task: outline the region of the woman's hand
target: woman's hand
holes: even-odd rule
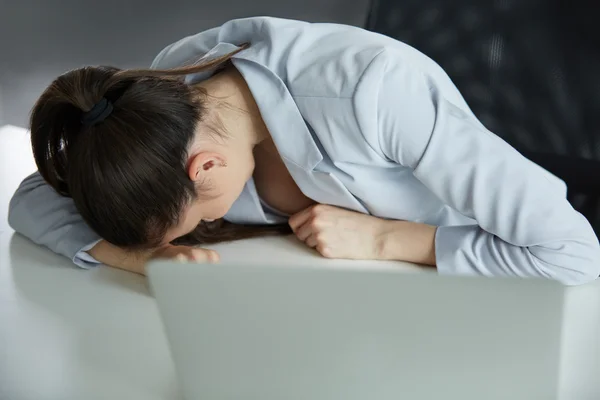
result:
[[[435,253],[435,238],[437,227],[429,225],[405,221],[387,220],[327,205],[315,205],[294,215],[290,218],[289,223],[296,236],[310,247],[315,249],[323,256],[329,258],[383,260],[390,260],[403,261],[433,266],[436,264]]]
[[[152,253],[151,259],[174,259],[183,262],[210,263],[215,263],[219,261],[219,256],[217,251],[187,246],[182,246],[168,245],[160,249],[159,249]]]
[[[145,273],[145,266],[151,259],[172,259],[184,262],[213,263],[219,261],[219,256],[216,251],[186,246],[178,246],[168,245],[153,251],[149,251],[139,252],[127,250],[113,245],[103,240],[87,252],[101,263],[117,268],[144,275]]]
[[[318,204],[310,207],[290,217],[289,223],[295,235],[308,246],[315,249],[323,256],[329,258],[358,259],[378,259],[382,258],[383,240],[386,230],[386,220],[332,206]]]

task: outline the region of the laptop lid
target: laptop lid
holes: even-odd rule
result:
[[[425,273],[415,274],[385,270],[354,269],[233,265],[203,265],[157,262],[149,266],[149,277],[166,329],[177,371],[186,399],[248,399],[265,400],[336,399],[351,400],[459,398],[514,399],[554,398],[557,391],[563,287],[551,281],[470,277],[446,277]]]

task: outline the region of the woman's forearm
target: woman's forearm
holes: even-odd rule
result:
[[[117,268],[140,274],[144,274],[144,266],[151,256],[150,252],[145,253],[128,251],[116,246],[115,246],[104,240],[102,240],[87,252],[98,261],[106,265]]]
[[[166,245],[158,249],[142,251],[136,251],[128,250],[115,246],[102,239],[98,244],[88,251],[90,255],[103,264],[135,273],[145,275],[145,265],[152,259],[173,259],[181,262],[214,263],[218,262],[220,258],[217,252],[213,250],[184,246]]]
[[[380,254],[380,258],[384,260],[391,260],[411,262],[425,265],[436,266],[435,245],[435,238],[437,227],[429,225],[405,221],[388,220],[384,222],[384,226],[381,237]]]

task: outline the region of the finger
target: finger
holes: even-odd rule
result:
[[[194,257],[194,261],[202,263],[202,262],[206,262],[210,263],[217,262],[219,261],[219,257],[218,253],[212,250],[202,249],[191,249],[191,253]]]
[[[296,228],[294,232],[297,237],[299,240],[304,241],[313,233],[313,226],[310,219],[308,219],[304,224]]]
[[[173,258],[178,261],[184,263],[188,261],[188,257],[184,254],[183,253],[179,253]]]
[[[305,224],[310,217],[312,209],[316,206],[313,205],[297,213],[290,217],[289,221],[288,222],[290,226],[294,232],[301,226]]]
[[[216,251],[212,250],[207,250],[207,258],[208,262],[213,263],[217,263],[220,261],[220,257],[218,253]]]
[[[304,241],[307,246],[313,248],[317,247],[318,243],[317,236],[316,234],[312,234],[308,236],[305,241]]]
[[[334,258],[334,255],[330,248],[323,244],[318,244],[316,247],[317,252],[326,258]]]

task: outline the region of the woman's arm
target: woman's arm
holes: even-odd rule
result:
[[[151,258],[174,258],[183,261],[208,262],[215,262],[219,259],[218,254],[214,251],[183,246],[168,246],[154,251],[134,252],[113,245],[101,239],[84,221],[76,209],[72,199],[61,196],[43,180],[41,176],[36,172],[24,180],[11,200],[9,207],[9,223],[11,227],[34,242],[47,247],[51,250],[67,257],[80,267],[87,268],[99,264],[103,264],[136,273],[143,274],[145,265]]]
[[[100,263],[85,252],[94,246],[101,238],[87,225],[78,212],[72,199],[60,195],[44,181],[40,174],[36,172],[25,179],[14,194],[9,205],[8,222],[13,229],[36,243],[44,246],[57,253],[67,257],[80,267],[88,268]]]
[[[14,230],[36,243],[45,247],[72,260],[75,264],[83,268],[89,268],[100,264],[104,264],[138,273],[143,273],[143,266],[149,257],[144,255],[131,253],[110,244],[99,237],[85,222],[77,210],[72,199],[60,195],[44,181],[40,174],[36,172],[25,179],[21,184],[10,201],[8,218],[9,224]]]
[[[570,205],[566,198],[563,183],[522,156],[508,144],[482,126],[471,113],[449,101],[437,89],[437,83],[394,53],[386,50],[374,59],[364,79],[380,82],[372,100],[377,106],[377,132],[365,132],[365,137],[370,144],[379,148],[384,157],[412,169],[415,176],[444,202],[463,214],[476,220],[479,225],[438,227],[435,236],[435,252],[437,268],[441,274],[470,274],[528,276],[546,277],[570,284],[578,284],[594,280],[600,272],[600,245],[588,221]]]

